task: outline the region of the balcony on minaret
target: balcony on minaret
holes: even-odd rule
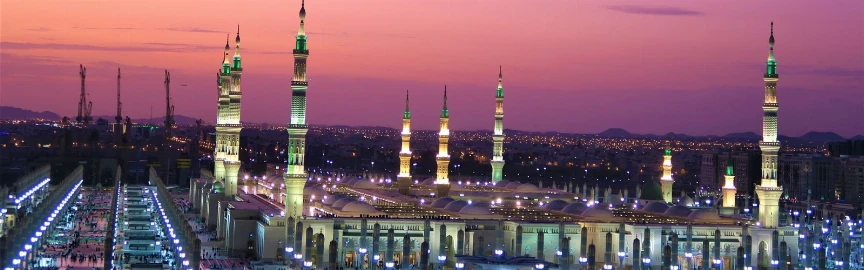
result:
[[[307,55],[309,54],[309,50],[307,49],[294,49],[293,52],[294,55]]]
[[[780,146],[780,142],[779,141],[771,142],[760,141],[759,144],[761,146],[774,146],[778,147]]]
[[[292,81],[291,84],[293,86],[308,86],[308,82],[304,81]]]

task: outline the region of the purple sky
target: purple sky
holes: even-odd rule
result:
[[[436,129],[444,84],[448,85],[452,129],[492,129],[497,67],[503,64],[505,93],[505,127],[522,130],[594,133],[616,126],[637,133],[721,134],[744,131],[761,132],[762,75],[768,51],[769,22],[774,21],[779,77],[778,89],[780,134],[797,136],[809,131],[833,131],[847,138],[864,132],[864,4],[861,0],[721,1],[515,1],[319,1],[307,1],[307,28],[310,48],[308,122],[312,124],[399,126],[405,89],[411,89],[413,125],[418,129]],[[88,67],[87,84],[95,115],[115,115],[115,68],[122,67],[124,113],[136,118],[164,114],[163,69],[172,71],[172,92],[177,114],[214,121],[216,113],[215,73],[219,67],[226,33],[233,34],[240,23],[244,64],[242,121],[284,124],[288,119],[293,39],[298,27],[299,1],[230,1],[206,4],[199,1],[64,1],[48,5],[22,1],[4,2],[0,15],[0,104],[75,117],[79,92],[78,63]]]

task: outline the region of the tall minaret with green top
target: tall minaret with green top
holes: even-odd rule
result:
[[[411,114],[409,108],[409,97],[408,92],[406,89],[405,110],[403,114],[401,138],[402,145],[399,153],[400,165],[399,174],[397,177],[397,181],[399,188],[399,192],[404,195],[408,195],[410,192],[411,183],[410,164],[412,153],[410,149],[410,145],[411,129],[410,131]]]
[[[437,169],[437,174],[435,182],[437,191],[436,197],[448,197],[450,188],[449,173],[449,167],[450,157],[448,152],[449,144],[449,137],[450,133],[449,128],[449,111],[447,107],[447,90],[445,84],[443,106],[440,117],[439,148],[439,152],[436,157]]]
[[[776,69],[777,64],[774,55],[774,47],[775,41],[773,35],[773,21],[771,24],[771,35],[769,38],[769,55],[766,64],[766,71],[763,77],[765,84],[763,108],[763,138],[760,142],[760,149],[762,153],[762,165],[761,169],[762,175],[760,185],[757,185],[755,191],[759,200],[759,220],[764,228],[776,228],[779,224],[779,199],[783,192],[782,187],[778,186],[777,181],[778,154],[780,147],[780,143],[777,139],[778,130],[777,121],[777,114],[779,107],[777,100],[777,96],[776,87],[779,76]]]
[[[734,166],[733,155],[731,150],[728,157],[726,173],[724,177],[725,181],[722,190],[723,198],[722,203],[722,207],[721,211],[725,214],[734,214],[735,204],[735,198],[737,190],[734,184]]]
[[[306,64],[309,53],[307,46],[307,37],[305,31],[305,0],[301,5],[301,9],[299,13],[300,24],[293,51],[294,59],[294,71],[291,86],[292,92],[290,121],[286,128],[289,136],[288,140],[287,163],[284,179],[286,188],[285,211],[286,217],[294,217],[296,221],[301,215],[303,210],[303,190],[308,177],[305,168],[305,158],[306,136],[308,129],[306,122],[306,96],[308,85],[306,75]]]
[[[496,92],[495,123],[493,134],[493,157],[491,162],[492,170],[492,181],[495,183],[502,181],[503,177],[503,168],[504,164],[503,155],[503,145],[505,137],[503,130],[503,119],[504,115],[503,111],[504,91],[502,81],[502,73],[500,65],[499,67],[498,84]]]
[[[671,163],[672,155],[672,151],[669,145],[667,144],[664,150],[663,164],[662,165],[663,172],[662,176],[660,180],[662,193],[664,201],[668,203],[672,203],[672,189],[674,181],[672,174],[672,161]]]
[[[214,180],[218,182],[226,182],[226,173],[225,162],[228,155],[229,144],[230,118],[230,99],[229,94],[231,87],[231,67],[229,55],[230,46],[228,37],[226,35],[226,43],[224,48],[223,61],[218,74],[218,104],[216,126],[216,146],[214,150]]]
[[[240,47],[239,24],[235,40],[235,53],[230,66],[230,86],[228,92],[229,103],[228,108],[227,123],[223,124],[222,128],[225,133],[224,141],[227,145],[224,163],[226,177],[225,186],[225,192],[226,196],[232,196],[236,194],[238,186],[240,164],[239,157],[239,150],[240,134],[242,127],[240,123],[240,107],[242,94],[240,82],[242,71],[240,52]]]

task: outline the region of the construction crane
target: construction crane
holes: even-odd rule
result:
[[[174,122],[174,107],[171,103],[170,88],[170,73],[165,69],[165,79],[164,84],[165,82],[166,96],[166,105],[165,128],[165,135],[166,139],[171,139],[171,132]]]
[[[86,73],[86,69],[83,65],[79,65],[79,73],[81,80],[81,90],[79,102],[78,107],[78,113],[76,119],[76,121],[79,125],[83,123],[85,126],[89,124],[90,120],[92,120],[91,116],[92,102],[87,101],[88,94],[86,92],[85,85]]]
[[[117,83],[117,114],[115,118],[116,123],[119,124],[123,121],[122,112],[121,114],[122,103],[120,97],[120,82],[121,76],[120,69],[118,66]]]

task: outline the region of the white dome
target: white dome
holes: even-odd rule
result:
[[[522,192],[534,192],[539,191],[538,187],[532,184],[525,183],[527,184],[522,184],[515,190]]]
[[[445,210],[453,212],[458,212],[464,207],[468,205],[468,203],[464,201],[460,200],[456,201],[454,201],[447,204],[444,208]]]
[[[324,199],[322,203],[325,205],[332,205],[341,199],[346,198],[345,196],[340,194],[335,194],[337,195],[330,195],[325,199]]]
[[[589,218],[612,218],[614,217],[613,213],[604,205],[600,204],[596,206],[586,209],[581,215],[582,217]]]
[[[681,217],[688,217],[693,211],[686,207],[681,205],[677,205],[677,206],[672,207],[665,211],[664,215],[670,216]]]
[[[362,214],[371,214],[379,212],[372,206],[367,203],[359,201],[354,201],[344,206],[341,210],[342,212],[346,212]]]
[[[503,187],[510,189],[517,189],[520,185],[521,187],[521,183],[516,182],[512,182]]]
[[[549,202],[542,207],[542,209],[554,211],[559,211],[569,205],[570,204],[565,201],[561,200],[554,200]]]
[[[482,206],[475,204],[471,204],[473,205],[468,205],[462,208],[459,212],[460,214],[471,215],[490,215],[494,214],[488,209],[490,208]]]
[[[304,195],[310,196],[315,194],[316,198],[323,198],[323,196],[327,195],[327,192],[322,189],[321,187],[317,186],[311,186],[304,189]]]
[[[698,220],[715,220],[720,219],[719,215],[715,212],[711,210],[705,209],[698,209],[700,210],[693,211],[688,217],[689,219]]]
[[[497,187],[504,187],[512,182],[505,180],[501,180],[503,181],[500,181],[494,184]]]
[[[435,179],[433,178],[429,178],[421,182],[421,185],[431,186],[435,184]]]
[[[356,201],[356,199],[350,198],[342,198],[335,202],[331,207],[335,209],[340,210],[345,206],[350,203]]]
[[[589,207],[584,203],[580,202],[576,202],[568,205],[559,211],[561,211],[570,214],[576,215],[580,215]]]
[[[368,180],[362,180],[354,183],[352,186],[356,188],[369,189],[374,189],[378,187],[376,184]]]
[[[451,202],[455,201],[455,200],[449,197],[443,197],[435,199],[431,204],[431,207],[436,208],[443,208],[446,206]]]
[[[680,205],[689,206],[694,206],[695,204],[694,200],[689,196],[685,194],[684,196],[680,198]]]
[[[644,206],[641,210],[646,212],[655,213],[664,213],[669,207],[665,202],[653,201]]]
[[[354,178],[350,178],[346,180],[343,183],[343,184],[353,186],[353,184],[357,182],[360,179]]]

